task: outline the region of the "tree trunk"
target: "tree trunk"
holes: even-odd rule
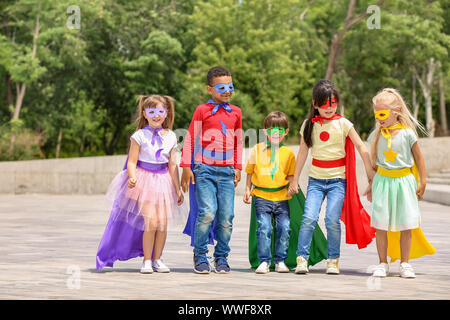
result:
[[[56,151],[55,154],[55,158],[59,158],[61,146],[62,138],[62,128],[60,128],[59,131],[57,141]]]
[[[327,69],[325,75],[325,79],[331,79],[331,77],[334,72],[337,59],[339,55],[340,44],[346,32],[355,24],[363,19],[368,15],[367,11],[354,18],[353,18],[356,2],[356,0],[349,0],[349,4],[346,18],[344,23],[344,27],[337,33],[333,35],[331,44],[330,48],[330,52]],[[381,6],[386,0],[379,0],[376,4],[376,6]]]
[[[11,75],[8,73],[7,72],[5,78],[6,90],[7,94],[6,97],[6,101],[8,106],[10,106],[14,104],[14,98],[12,88],[12,84]]]
[[[15,120],[19,119],[20,112],[25,94],[27,84],[26,86],[25,82],[20,84],[16,84],[16,86],[17,92],[15,108],[12,119]],[[36,18],[36,23],[35,28],[33,32],[33,42],[32,55],[31,59],[34,60],[36,56],[37,50],[37,39],[39,34],[40,26],[40,2],[38,2],[38,10]]]
[[[20,84],[16,84],[16,100],[15,107],[13,115],[12,120],[18,120],[24,97],[27,85],[24,83]]]
[[[442,66],[440,62],[438,62],[439,70],[439,81],[438,88],[439,86],[440,114],[442,131],[442,135],[447,136],[448,134],[448,128],[446,110],[445,99],[444,78],[443,80]]]
[[[436,65],[434,58],[429,58],[428,65],[424,71],[422,77],[418,76],[416,69],[413,66],[413,71],[416,77],[419,82],[425,101],[426,124],[426,128],[430,137],[434,137],[435,129],[434,121],[432,117],[432,94],[434,74],[435,69]]]
[[[24,83],[21,84],[17,83],[16,86],[16,98],[15,109],[13,115],[12,120],[18,120],[19,118],[20,112],[23,102],[27,85]],[[37,39],[39,34],[40,26],[40,0],[38,3],[38,10],[36,18],[36,23],[35,28],[33,34],[33,42],[32,57],[32,61],[35,58],[37,50]],[[15,139],[15,134],[11,132],[10,141],[10,147],[11,153],[14,149]]]

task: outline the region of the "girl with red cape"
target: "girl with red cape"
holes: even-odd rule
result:
[[[341,219],[346,227],[346,243],[357,244],[359,249],[364,248],[370,243],[375,236],[375,229],[370,226],[370,217],[361,204],[358,192],[356,177],[355,152],[355,145],[362,158],[369,183],[369,186],[375,173],[371,165],[369,152],[349,120],[336,113],[339,100],[339,94],[334,84],[329,80],[320,80],[314,87],[310,111],[300,130],[301,137],[300,148],[297,156],[295,173],[289,187],[289,194],[299,193],[298,179],[305,163],[310,148],[313,160],[310,172],[304,213],[299,233],[297,252],[297,266],[295,272],[303,274],[308,272],[308,263],[311,241],[316,226],[323,201],[327,197],[327,207],[325,221],[327,232],[327,274],[339,274],[338,262],[340,257]]]

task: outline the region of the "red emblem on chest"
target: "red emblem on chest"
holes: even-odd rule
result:
[[[330,134],[328,132],[324,131],[320,133],[320,139],[323,141],[328,141],[330,137]]]

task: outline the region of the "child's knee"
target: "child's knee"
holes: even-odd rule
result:
[[[290,232],[290,220],[288,219],[284,219],[286,220],[281,220],[277,222],[276,229],[278,233],[289,234]]]
[[[258,236],[262,236],[270,238],[272,234],[272,225],[270,224],[259,224],[257,230],[257,234]]]
[[[311,217],[305,216],[307,217],[303,217],[302,222],[302,226],[313,228],[316,226],[317,220],[317,219]]]
[[[214,220],[215,216],[212,212],[208,212],[208,211],[201,214],[199,214],[197,219],[198,219],[199,222],[203,224],[209,224]]]
[[[338,217],[326,217],[325,222],[326,227],[332,229],[336,229],[340,228],[340,218]]]

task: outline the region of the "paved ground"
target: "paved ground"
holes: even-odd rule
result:
[[[374,243],[359,252],[356,247],[342,244],[341,261],[341,275],[336,276],[326,275],[324,261],[313,267],[309,275],[283,274],[272,273],[265,275],[257,275],[249,269],[247,257],[247,238],[249,219],[249,207],[242,203],[241,195],[236,198],[236,218],[231,244],[230,264],[233,272],[226,275],[197,275],[192,272],[192,251],[188,244],[190,240],[177,229],[169,232],[164,258],[172,273],[144,275],[139,273],[141,258],[116,263],[115,268],[102,272],[95,271],[95,258],[97,246],[107,221],[109,213],[102,196],[62,195],[22,195],[0,194],[0,299],[200,299],[390,299],[450,299],[450,279],[448,275],[450,234],[450,207],[426,202],[420,204],[423,216],[423,229],[428,239],[438,251],[435,255],[412,260],[417,276],[413,281],[398,277],[398,263],[390,266],[394,273],[388,278],[375,280],[366,272],[369,266],[377,263],[376,247]]]

